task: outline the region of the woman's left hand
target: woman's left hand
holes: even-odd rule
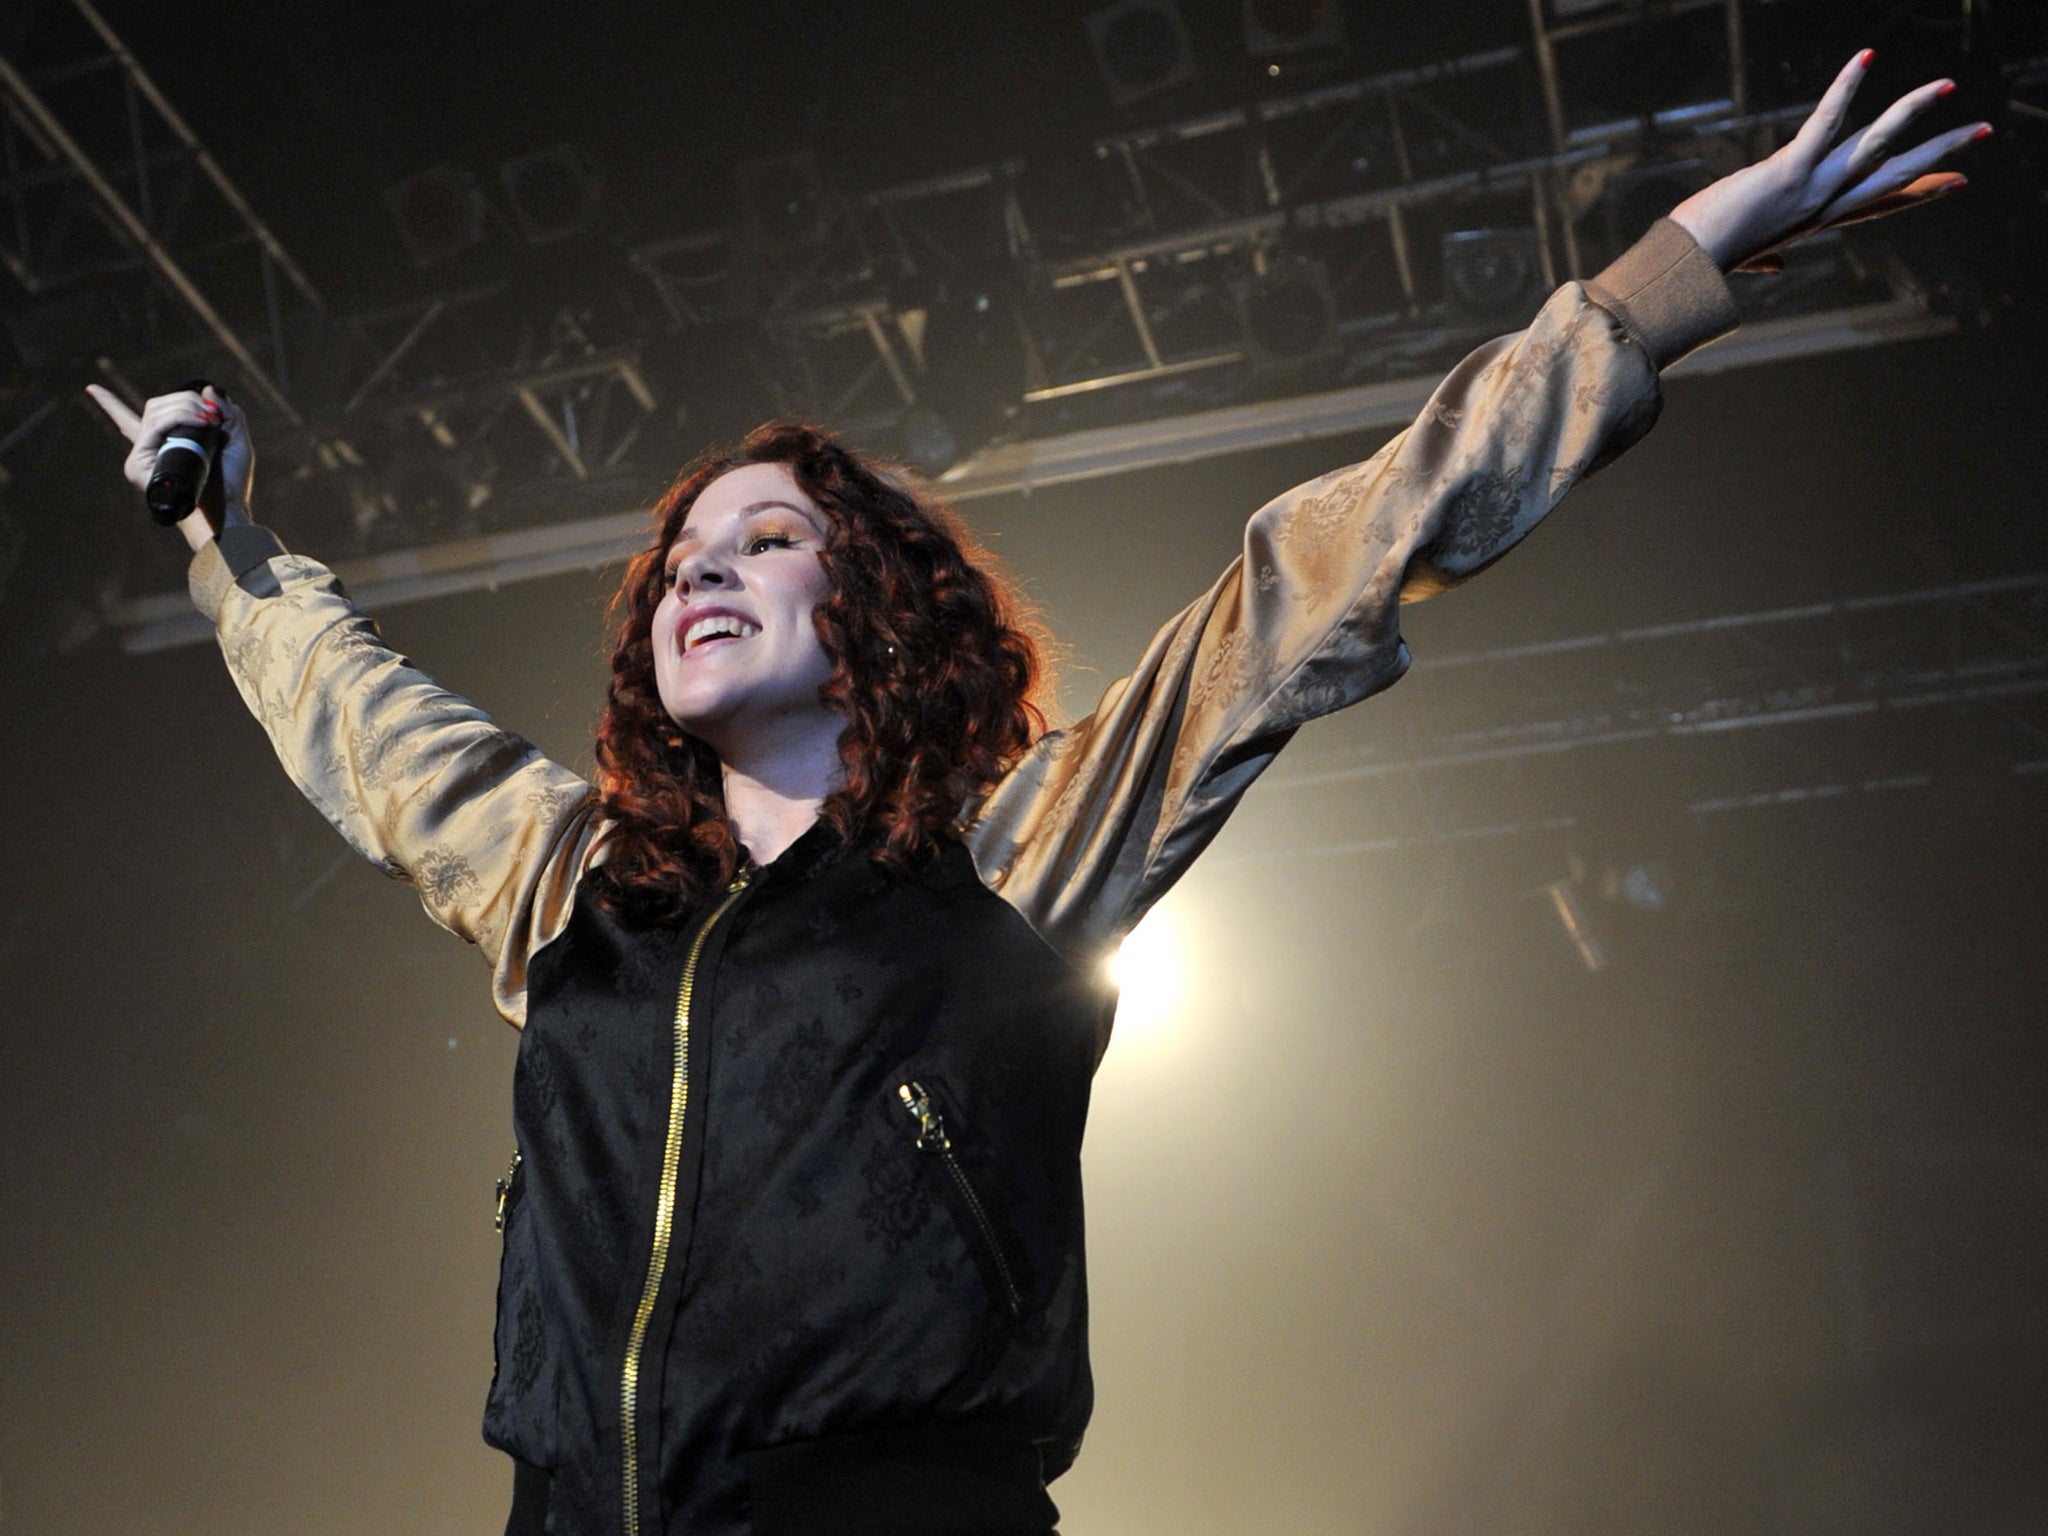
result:
[[[1764,160],[1717,181],[1682,202],[1671,215],[1723,269],[1776,270],[1775,250],[1824,229],[1879,216],[1945,195],[1967,184],[1963,175],[1936,169],[1950,156],[1993,131],[1984,122],[1953,129],[1895,155],[1889,153],[1900,136],[1925,109],[1955,89],[1953,81],[1937,80],[1904,95],[1867,126],[1842,136],[1850,106],[1873,61],[1867,49],[1848,62],[1794,138]]]

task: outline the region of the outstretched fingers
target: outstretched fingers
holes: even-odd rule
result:
[[[1884,203],[1886,212],[1954,190],[1962,181],[1953,173],[1938,173],[1936,168],[1956,153],[1990,133],[1989,125],[1978,123],[1950,130],[1882,163],[1843,190],[1823,209],[1818,222],[1825,224],[1871,216]]]
[[[1873,50],[1864,49],[1845,65],[1787,147],[1791,160],[1802,177],[1808,176],[1821,167],[1841,133],[1857,90],[1867,75],[1874,56]]]
[[[1796,134],[1766,159],[1713,182],[1681,202],[1671,215],[1717,263],[1728,269],[1769,270],[1781,248],[1832,224],[1872,217],[1948,193],[1964,184],[1961,176],[1936,170],[1950,155],[1991,131],[1983,124],[1956,129],[1895,155],[1892,151],[1918,116],[1954,89],[1952,82],[1936,79],[1892,103],[1868,127],[1845,134],[1851,103],[1872,66],[1872,53],[1865,49],[1845,65]]]
[[[1836,194],[1862,180],[1885,159],[1903,131],[1928,108],[1955,89],[1953,80],[1934,80],[1899,98],[1872,122],[1851,134],[1829,155],[1822,169],[1822,179]]]

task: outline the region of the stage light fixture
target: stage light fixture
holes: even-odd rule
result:
[[[1258,59],[1337,52],[1344,48],[1347,39],[1339,0],[1244,0],[1243,17],[1247,53]]]
[[[502,161],[499,170],[500,181],[519,229],[530,245],[541,245],[569,239],[589,228],[596,218],[600,186],[573,145],[559,144],[542,151]]]
[[[441,262],[479,243],[483,237],[483,203],[473,175],[461,167],[444,163],[387,186],[382,195],[400,236],[417,265],[424,267]]]
[[[1121,0],[1085,18],[1090,42],[1113,103],[1125,107],[1197,78],[1198,74],[1191,43],[1178,5],[1171,0]]]
[[[1484,229],[1446,232],[1442,247],[1446,296],[1454,309],[1470,319],[1488,323],[1521,317],[1540,296],[1542,264],[1535,231],[1528,229]]]

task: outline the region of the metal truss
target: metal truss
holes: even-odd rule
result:
[[[1411,208],[1480,188],[1511,190],[1528,174],[1508,167],[1516,155],[1467,123],[1442,97],[1520,65],[1522,51],[1507,47],[1436,65],[1326,87],[1095,141],[1094,158],[1118,180],[1129,239],[1051,264],[1039,323],[1058,330],[1057,310],[1070,312],[1073,336],[1024,399],[1035,403],[1255,360],[1227,323],[1290,242],[1332,231],[1371,229],[1385,248],[1351,251],[1353,270],[1334,283],[1322,268],[1334,328],[1343,291],[1391,271],[1395,284],[1364,299],[1366,313],[1420,315],[1424,300],[1408,229]],[[1434,130],[1417,148],[1417,123]]]
[[[957,438],[994,440],[956,458],[941,482],[960,498],[1214,453],[1304,433],[1289,419],[1305,415],[1366,425],[1421,398],[1413,383],[1477,340],[1518,324],[1591,247],[1609,254],[1627,240],[1600,217],[1611,193],[1647,173],[1696,184],[1708,163],[1739,160],[1801,119],[1806,103],[1748,113],[1743,91],[1575,128],[1554,148],[1535,122],[1502,126],[1498,102],[1537,90],[1528,49],[1502,48],[1433,66],[1336,84],[1096,141],[1089,197],[1011,161],[855,194],[832,189],[809,156],[784,156],[741,171],[768,179],[795,216],[650,241],[632,249],[629,265],[655,301],[673,347],[743,333],[720,367],[770,411],[812,415],[917,460],[908,426],[920,410],[947,417]],[[1893,270],[1847,276],[1832,252],[1818,252],[1782,291],[1792,353],[1926,334],[1944,327]],[[1510,290],[1477,307],[1447,281],[1443,243],[1476,228],[1524,241],[1530,265]],[[1283,279],[1327,309],[1327,324],[1277,350],[1247,321]]]
[[[1740,164],[1806,115],[1810,102],[1751,114],[1738,76],[1733,92],[1673,103],[1639,117],[1603,120],[1546,135],[1499,106],[1527,92],[1530,54],[1505,47],[1430,66],[1330,86],[1096,141],[1095,158],[1117,178],[1128,239],[1045,265],[1034,320],[1045,368],[1023,399],[1033,404],[1243,365],[1256,375],[1405,372],[1420,352],[1518,323],[1561,278],[1583,275],[1588,242],[1609,256],[1639,230],[1603,228],[1593,215],[1610,193],[1650,177],[1679,190],[1706,180],[1708,163]],[[1511,280],[1482,295],[1460,277],[1460,244],[1476,237],[1523,263]],[[1257,310],[1281,301],[1281,286],[1293,287],[1294,344],[1277,347],[1258,333]],[[1549,42],[1536,51],[1540,86],[1555,115],[1563,110]],[[1643,18],[1634,8],[1602,25]]]
[[[568,303],[537,314],[522,305],[509,284],[499,283],[348,318],[337,326],[332,358],[341,403],[328,416],[334,427],[301,474],[325,487],[329,513],[346,515],[371,549],[479,535],[491,527],[530,521],[537,509],[552,517],[633,502],[645,489],[627,466],[658,403],[637,338],[618,341],[588,308]]]
[[[1011,160],[853,194],[827,192],[810,155],[751,163],[754,175],[777,171],[798,189],[793,205],[812,210],[800,228],[773,228],[757,217],[739,227],[645,242],[631,250],[631,266],[651,287],[672,329],[688,333],[738,324],[753,329],[760,340],[749,370],[769,409],[814,415],[857,435],[887,428],[909,410],[950,392],[945,360],[935,368],[925,346],[933,314],[965,306],[986,323],[1015,326],[1005,288],[1010,273],[1033,258],[1030,234],[1017,190],[1024,163]]]
[[[955,503],[1188,462],[1270,446],[1403,427],[1425,403],[1437,380],[1432,375],[1201,412],[1175,418],[1011,443],[986,450],[935,480],[941,493]],[[379,609],[464,591],[495,589],[512,582],[621,564],[639,549],[646,535],[645,502],[603,481],[583,486],[592,501],[613,497],[611,509],[578,520],[476,534],[415,548],[334,561],[352,591],[366,605]],[[1720,344],[1681,361],[1666,377],[1686,377],[1947,333],[1954,323],[1906,301],[1893,301],[1848,310],[1754,322]],[[181,592],[113,601],[104,615],[129,651],[144,652],[200,641],[210,634]]]
[[[1528,0],[1534,60],[1539,74],[1550,148],[1559,155],[1576,145],[1611,142],[1626,123],[1606,122],[1574,125],[1569,122],[1570,109],[1560,67],[1562,57],[1575,41],[1650,21],[1667,23],[1696,12],[1720,12],[1724,31],[1727,74],[1725,98],[1697,105],[1693,110],[1709,115],[1725,114],[1737,122],[1748,116],[1748,73],[1745,55],[1742,0],[1656,0],[1647,8],[1638,5],[1599,11],[1560,21],[1551,19],[1546,0]],[[1568,275],[1584,275],[1572,195],[1564,182],[1553,178],[1546,188],[1553,202]]]
[[[1672,784],[1674,802],[1638,808],[1660,819],[1802,805],[1941,785],[1965,762],[2010,782],[2048,781],[2048,572],[1656,625],[1420,660],[1407,707],[1377,710],[1367,734],[1340,717],[1289,752],[1286,766],[1265,780],[1267,792],[1311,792],[1343,809],[1311,847],[1273,850],[1274,856],[1351,857],[1424,843],[1554,832],[1618,812],[1618,807],[1592,804],[1563,764],[1592,752],[1647,765],[1682,750],[1678,773],[1647,766],[1632,781]]]
[[[233,361],[236,389],[295,427],[306,420],[292,398],[293,360],[285,343],[295,311],[325,312],[318,291],[89,0],[67,0],[78,24],[66,29],[61,54],[26,66],[0,58],[0,260],[45,311],[15,330],[20,351],[67,346],[107,322],[147,326],[154,349],[176,353],[195,341]],[[160,291],[171,295],[186,324],[178,328],[151,298]],[[111,338],[105,351],[132,349],[133,334]],[[65,295],[86,295],[83,303],[64,303]]]
[[[1092,224],[1075,227],[1073,187],[1049,188],[1010,163],[839,201],[824,209],[797,262],[793,249],[753,251],[743,230],[644,247],[635,260],[681,329],[744,318],[748,296],[776,350],[777,406],[846,422],[857,435],[934,400],[957,412],[942,322],[966,302],[993,316],[975,340],[1000,368],[1004,430],[944,471],[946,488],[959,497],[1073,477],[1068,466],[1085,458],[1094,474],[1159,462],[1145,442],[1173,436],[1192,458],[1234,442],[1230,408],[1282,421],[1272,402],[1339,411],[1379,380],[1404,403],[1416,395],[1404,381],[1437,369],[1474,341],[1520,324],[1560,277],[1578,272],[1589,249],[1610,256],[1638,231],[1617,223],[1609,204],[1651,186],[1672,202],[1720,165],[1740,163],[1802,119],[1807,102],[1750,112],[1739,60],[1731,88],[1637,117],[1579,124],[1553,144],[1537,123],[1502,122],[1499,102],[1557,84],[1522,48],[1502,48],[1437,65],[1345,82],[1096,141]],[[1786,312],[1836,317],[1786,328],[1806,351],[1940,329],[1904,272],[1847,269],[1835,252],[1808,252],[1805,270],[1776,293]],[[1516,281],[1479,302],[1459,285],[1453,243],[1491,237],[1529,258]],[[733,279],[744,257],[753,275],[790,273],[787,286],[766,296]],[[1283,302],[1284,346],[1261,334],[1259,312]],[[844,257],[835,268],[820,254],[837,241]]]
[[[267,515],[346,572],[365,601],[383,604],[619,560],[638,538],[636,514],[694,446],[771,414],[807,414],[925,467],[956,501],[1406,421],[1445,366],[1481,338],[1516,328],[1554,284],[1610,256],[1690,186],[1769,147],[1806,106],[1753,100],[1738,0],[1647,0],[1552,24],[1536,0],[1527,44],[1248,102],[1228,110],[1102,137],[1074,166],[1006,161],[864,191],[842,187],[813,155],[786,155],[741,165],[736,220],[600,252],[565,286],[506,280],[355,315],[334,315],[86,0],[49,0],[78,23],[62,57],[0,64],[6,157],[0,255],[32,297],[9,326],[37,323],[37,304],[81,296],[102,324],[131,326],[102,350],[110,382],[222,368],[234,374],[265,435]],[[1940,333],[1918,278],[1880,248],[1838,240],[1803,245],[1791,272],[1748,291],[1743,330],[1682,366],[1702,372]],[[1600,35],[1708,22],[1724,40],[1726,72],[1624,117],[1578,93],[1572,52]],[[112,599],[105,616],[137,650],[187,639],[176,599]],[[50,419],[49,398],[31,389],[0,403],[0,452]]]

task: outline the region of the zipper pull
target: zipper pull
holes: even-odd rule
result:
[[[746,888],[750,882],[754,872],[754,866],[748,865],[738,870],[728,884],[725,891],[729,895],[736,894]]]
[[[496,1199],[495,1204],[494,1231],[502,1234],[504,1230],[509,1196],[515,1179],[522,1162],[521,1154],[515,1149],[505,1174],[497,1180],[495,1188]]]
[[[899,1086],[898,1093],[908,1112],[918,1121],[919,1133],[916,1145],[922,1151],[950,1152],[951,1147],[942,1116],[932,1103],[928,1093],[922,1084],[914,1081]]]

